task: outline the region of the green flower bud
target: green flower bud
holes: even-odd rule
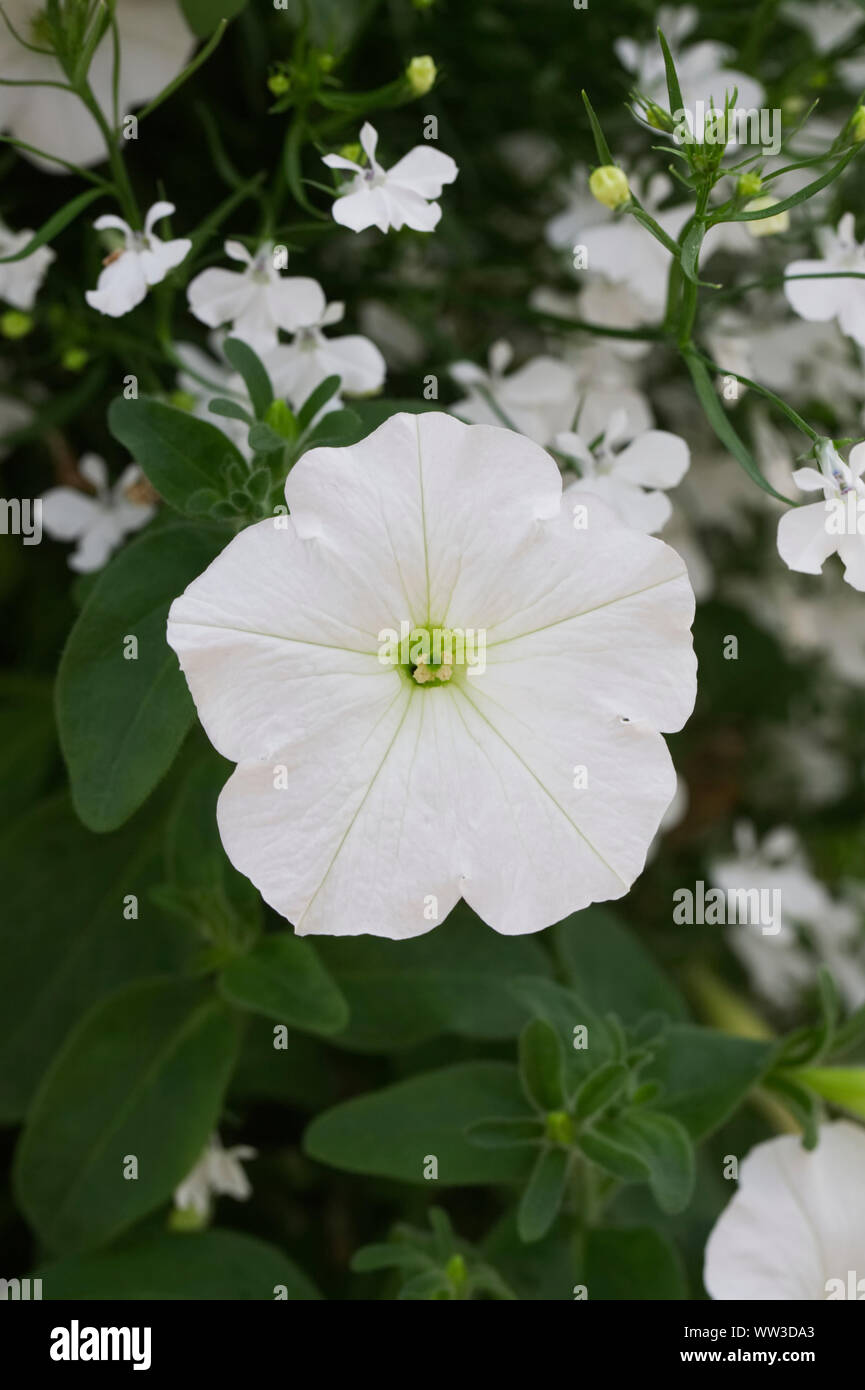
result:
[[[338,152],[340,156],[354,163],[360,163],[363,155],[363,151],[361,145],[356,142],[348,143],[341,147]]]
[[[197,1209],[191,1207],[183,1209],[177,1208],[173,1209],[168,1218],[168,1226],[170,1230],[180,1233],[194,1233],[206,1228],[209,1223],[209,1216],[201,1214]]]
[[[196,403],[195,397],[188,392],[180,390],[175,390],[168,397],[169,403],[175,407],[188,413],[192,413],[195,409]]]
[[[865,106],[860,105],[853,114],[849,123],[848,132],[850,139],[855,143],[859,143],[865,140]]]
[[[9,340],[18,340],[27,336],[32,330],[34,326],[34,321],[30,315],[16,310],[9,310],[0,317],[0,335]]]
[[[669,113],[654,102],[649,102],[644,111],[644,117],[649,124],[656,129],[669,133],[675,129],[675,123]]]
[[[432,88],[436,80],[437,70],[434,60],[428,55],[413,57],[406,69],[406,77],[413,94],[417,96],[423,96]]]
[[[574,1126],[571,1117],[564,1111],[554,1111],[547,1114],[545,1124],[545,1133],[548,1140],[553,1143],[568,1147],[574,1142]]]
[[[270,404],[265,414],[265,422],[278,434],[287,440],[295,439],[297,432],[297,423],[295,415],[285,401],[280,399],[275,399]]]
[[[616,209],[629,201],[631,196],[627,178],[623,170],[616,166],[610,165],[597,167],[590,176],[589,185],[591,193],[601,204],[610,209]]]
[[[61,364],[64,369],[71,372],[77,372],[82,370],[86,365],[89,360],[89,354],[84,348],[78,347],[70,347],[65,350],[61,359]]]
[[[328,52],[321,52],[316,55],[316,62],[319,69],[322,73],[328,73],[332,71],[335,65],[335,59],[334,55]]]
[[[467,1278],[467,1270],[464,1257],[460,1254],[456,1253],[449,1258],[445,1267],[445,1272],[449,1280],[458,1288],[462,1287],[465,1283]]]
[[[741,175],[737,182],[737,194],[741,197],[751,199],[755,198],[760,192],[762,188],[762,179],[760,175],[754,172],[748,172]]]
[[[282,96],[288,93],[291,86],[291,82],[289,76],[283,72],[280,71],[272,73],[268,78],[267,83],[268,88],[272,95],[277,97]]]

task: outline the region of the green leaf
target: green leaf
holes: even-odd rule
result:
[[[254,350],[242,339],[227,337],[223,345],[223,352],[228,361],[242,377],[246,386],[256,418],[262,420],[274,398],[273,388],[267,370]]]
[[[139,464],[156,490],[170,506],[181,512],[189,513],[189,498],[203,489],[214,489],[222,495],[225,490],[225,472],[234,463],[245,477],[249,467],[238,449],[218,427],[183,410],[146,396],[136,399],[115,398],[109,407],[108,420],[110,431]]]
[[[352,409],[346,408],[325,413],[303,442],[304,449],[310,449],[314,447],[344,447],[355,443],[366,436],[368,431],[357,413]]]
[[[80,826],[65,795],[39,805],[14,821],[0,841],[0,881],[3,885],[4,910],[0,922],[0,956],[3,962],[3,1006],[0,1012],[0,1121],[20,1120],[46,1068],[72,1026],[100,997],[137,978],[185,969],[196,943],[148,902],[148,888],[159,876],[157,826],[148,809],[117,834],[97,837]],[[137,918],[124,913],[132,894],[137,900]]]
[[[602,1121],[598,1125],[579,1133],[577,1143],[584,1155],[604,1171],[623,1181],[647,1181],[650,1174],[649,1165],[629,1140],[629,1136],[622,1136],[610,1121]]]
[[[615,1055],[616,1048],[609,1024],[587,1007],[575,991],[548,979],[523,977],[511,981],[511,992],[532,1017],[543,1019],[552,1026],[562,1045],[565,1082],[570,1090],[576,1091],[586,1077]]]
[[[251,450],[258,454],[269,454],[284,450],[287,442],[285,438],[265,422],[260,421],[253,424],[249,430],[248,443]]]
[[[583,102],[589,119],[599,163],[602,166],[613,166],[614,162],[600,125],[585,89],[582,93]]]
[[[677,1301],[687,1299],[689,1295],[681,1260],[676,1250],[661,1233],[650,1228],[620,1230],[614,1229],[590,1230],[587,1237],[581,1281],[586,1285],[589,1301]]]
[[[81,1020],[54,1061],[36,1094],[15,1158],[15,1182],[22,1209],[44,1242],[64,1254],[101,1244],[167,1200],[198,1161],[218,1120],[238,1046],[238,1022],[207,984],[196,981],[153,980],[134,984],[104,1000]],[[132,1156],[137,1160],[137,1179],[127,1181],[123,1171]]]
[[[246,7],[248,0],[180,0],[181,8],[190,27],[197,37],[206,38],[216,29],[223,18],[230,19],[242,12]]]
[[[669,1030],[644,1074],[644,1080],[656,1080],[663,1086],[663,1111],[680,1120],[693,1139],[699,1140],[719,1127],[742,1103],[751,1089],[760,1083],[772,1061],[774,1050],[771,1044],[732,1036],[709,1029],[675,1024]]]
[[[234,419],[251,426],[253,422],[252,416],[236,401],[222,397],[215,397],[208,402],[208,410],[213,414],[225,418]]]
[[[662,31],[658,29],[658,38],[662,51],[664,62],[670,114],[674,117],[680,112],[684,110],[684,103],[674,61],[665,36]]]
[[[88,1300],[99,1301],[224,1301],[275,1300],[275,1290],[285,1288],[288,1300],[315,1300],[321,1297],[311,1281],[281,1250],[258,1239],[233,1231],[215,1229],[196,1233],[163,1232],[106,1252],[68,1257],[41,1270],[44,1301]]]
[[[520,1239],[527,1243],[541,1239],[551,1228],[559,1212],[565,1191],[570,1155],[564,1148],[551,1147],[543,1150],[538,1157],[519,1204],[517,1216],[517,1226]]]
[[[199,529],[184,524],[151,529],[121,550],[101,573],[70,634],[60,662],[56,691],[58,730],[69,773],[75,810],[89,828],[100,832],[117,828],[141,805],[171,765],[192,722],[195,710],[176,658],[164,639],[169,605],[212,560],[223,546],[227,535],[217,528]],[[124,658],[129,636],[137,640],[137,659]]]
[[[54,723],[50,682],[41,680],[7,675],[0,682],[0,815],[5,820],[28,807],[45,785],[55,763],[59,761]]]
[[[814,1083],[810,1079],[813,1072],[798,1072],[795,1077],[776,1074],[770,1075],[764,1082],[766,1089],[778,1097],[802,1127],[804,1148],[811,1150],[816,1148],[819,1142],[819,1128],[823,1118],[822,1107],[817,1097],[812,1090],[806,1088]],[[820,1069],[814,1069],[819,1073]]]
[[[559,1110],[564,1102],[562,1079],[563,1060],[561,1043],[558,1035],[549,1023],[542,1019],[534,1019],[525,1026],[519,1037],[519,1064],[521,1080],[528,1100],[542,1112]]]
[[[636,935],[605,907],[591,907],[566,919],[552,929],[553,942],[569,981],[584,998],[592,1000],[593,1006],[599,1013],[616,1012],[626,1024],[635,1022],[647,1013],[660,1012],[677,1021],[687,1021],[687,1006],[678,991]]]
[[[164,845],[164,865],[169,895],[163,891],[160,898],[178,914],[206,933],[217,944],[248,945],[260,934],[262,913],[261,899],[255,886],[232,866],[222,847],[217,822],[217,800],[232,768],[217,755],[209,752],[184,778],[167,820]]]
[[[234,1004],[304,1031],[325,1034],[339,1032],[348,1021],[348,1006],[338,987],[320,962],[312,946],[288,932],[265,937],[246,955],[238,957],[223,970],[217,985],[223,996]]]
[[[649,1168],[649,1185],[661,1210],[669,1214],[681,1211],[688,1205],[693,1194],[695,1179],[695,1160],[693,1146],[688,1133],[678,1121],[667,1115],[644,1109],[628,1111],[611,1124],[607,1133],[614,1139],[618,1137],[642,1157]]]
[[[316,944],[318,954],[346,997],[351,1015],[349,1029],[336,1040],[339,1045],[374,1052],[406,1048],[443,1033],[493,1040],[517,1037],[525,1020],[525,1012],[515,1000],[509,986],[512,976],[527,973],[541,976],[550,973],[550,962],[537,938],[527,936],[507,938],[496,935],[461,903],[436,930],[409,941],[395,941],[372,937],[321,938]]]
[[[337,374],[328,377],[313,390],[300,409],[297,416],[297,422],[301,431],[305,430],[325,404],[339,391],[341,379]]]
[[[0,256],[0,265],[22,261],[65,229],[80,213],[97,199],[106,196],[106,188],[92,188],[72,199],[50,217],[20,250],[5,256]]]
[[[754,458],[741,439],[728,417],[727,413],[716,392],[710,375],[705,365],[692,349],[682,348],[682,354],[691,376],[695,390],[708,420],[719,440],[733,454],[749,477],[765,492],[779,501],[789,504],[789,499],[780,494],[763,476]]]
[[[831,974],[825,966],[821,966],[817,977],[820,1017],[816,1025],[809,1025],[796,1030],[781,1042],[774,1061],[776,1066],[803,1066],[817,1062],[832,1051],[841,1010],[841,1003],[837,987]]]
[[[621,1063],[611,1061],[604,1064],[584,1081],[577,1093],[574,1104],[574,1116],[579,1119],[585,1119],[598,1114],[619,1097],[625,1089],[629,1076],[628,1068]]]
[[[483,1148],[498,1149],[540,1144],[543,1136],[538,1117],[534,1116],[524,1118],[510,1118],[506,1119],[492,1118],[482,1120],[468,1127],[466,1133],[471,1143]]]
[[[532,1162],[528,1150],[485,1150],[471,1144],[464,1131],[474,1121],[486,1115],[521,1118],[526,1114],[517,1069],[509,1064],[491,1061],[465,1063],[427,1073],[348,1101],[316,1118],[306,1132],[303,1145],[308,1156],[337,1168],[357,1173],[373,1174],[424,1185],[424,1168],[437,1159],[438,1180],[445,1186],[517,1181],[527,1176]]]

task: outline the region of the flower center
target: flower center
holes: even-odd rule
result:
[[[434,686],[447,683],[453,675],[454,666],[465,660],[465,654],[452,630],[438,626],[413,628],[410,637],[408,655],[408,672],[415,684]]]

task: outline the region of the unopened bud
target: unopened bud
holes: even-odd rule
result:
[[[437,76],[437,69],[434,60],[428,55],[413,57],[406,68],[406,77],[413,94],[417,96],[423,96],[433,87]]]
[[[591,193],[601,204],[610,209],[616,209],[629,201],[631,196],[627,178],[623,170],[613,164],[596,168],[590,176],[589,185]]]

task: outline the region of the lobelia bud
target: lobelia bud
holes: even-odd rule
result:
[[[590,191],[597,201],[609,209],[615,210],[629,201],[631,197],[627,177],[622,169],[612,164],[596,168],[592,173],[589,180]]]
[[[9,310],[0,317],[0,334],[8,340],[15,341],[23,338],[31,332],[34,326],[34,321],[30,315],[16,310]]]
[[[421,96],[429,92],[436,80],[437,70],[434,60],[428,54],[412,58],[406,69],[406,78],[414,95]]]
[[[754,172],[748,172],[741,175],[737,182],[737,194],[741,197],[749,199],[754,199],[761,191],[763,185],[761,176]]]
[[[852,142],[856,143],[860,143],[865,140],[865,106],[859,105],[855,111],[849,122],[848,133]]]

